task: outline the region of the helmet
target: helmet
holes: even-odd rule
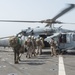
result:
[[[30,40],[31,36],[31,35],[29,35],[28,37]]]
[[[34,36],[32,36],[32,39],[34,39]]]
[[[42,40],[42,37],[40,37],[40,40]]]

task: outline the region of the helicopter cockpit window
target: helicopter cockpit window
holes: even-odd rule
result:
[[[62,43],[66,43],[66,34],[62,34],[59,38],[59,42]]]

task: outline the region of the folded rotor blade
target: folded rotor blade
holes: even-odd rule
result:
[[[60,17],[71,10],[75,7],[75,4],[70,4],[70,6],[63,10],[57,15],[52,19],[53,21]]]

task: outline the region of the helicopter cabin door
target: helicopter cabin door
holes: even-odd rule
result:
[[[59,47],[60,49],[64,49],[66,46],[67,39],[67,35],[65,34],[61,34],[61,36],[59,38]]]
[[[59,43],[66,43],[67,42],[66,38],[66,34],[61,34],[61,36],[59,38]]]

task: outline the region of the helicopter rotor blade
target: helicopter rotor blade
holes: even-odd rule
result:
[[[55,21],[55,22],[51,24],[52,23],[48,23],[45,27],[50,26],[51,28],[52,24],[73,24],[74,26],[75,23],[69,23],[65,22]]]
[[[47,25],[51,25],[53,23],[57,23],[55,20],[63,15],[68,12],[72,10],[75,6],[75,4],[69,4],[69,7],[68,7],[63,10],[53,18],[52,19],[48,19],[39,21],[29,21],[17,20],[0,20],[0,22],[13,22],[26,23],[47,23]]]
[[[55,21],[53,22],[51,19],[47,19],[47,20],[35,21],[29,21],[17,20],[0,20],[0,22],[14,22],[25,23],[55,23]]]
[[[28,21],[16,20],[0,20],[0,22],[17,22],[26,23],[24,22],[31,23],[41,23],[41,21]]]
[[[57,24],[55,23],[61,24],[65,24],[62,22],[55,21],[55,20],[68,12],[72,10],[75,6],[75,4],[69,4],[69,7],[68,7],[63,10],[53,18],[52,19],[48,19],[43,22],[44,24],[44,22],[49,23],[45,26],[49,26],[50,24],[50,28],[53,23]],[[67,24],[75,24],[73,23],[64,23]]]
[[[69,4],[69,7],[68,7],[63,10],[52,19],[53,21],[65,14],[70,11],[75,7],[75,4]]]
[[[75,24],[75,23],[70,23],[62,22],[58,22],[58,24]]]

